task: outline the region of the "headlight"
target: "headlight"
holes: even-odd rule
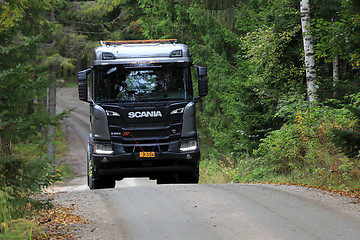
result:
[[[116,112],[107,110],[106,111],[107,116],[120,116],[120,114]]]
[[[179,114],[184,112],[184,107],[183,107],[181,108],[179,108],[174,110],[169,114]]]
[[[103,144],[95,143],[94,146],[94,152],[97,154],[113,154],[113,150],[111,144]]]
[[[180,147],[180,151],[192,151],[197,150],[198,146],[197,141],[195,140],[182,140],[181,143]]]

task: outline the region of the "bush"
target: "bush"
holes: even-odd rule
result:
[[[360,157],[360,108],[348,107],[347,107],[352,113],[355,117],[357,121],[357,124],[353,127],[349,129],[334,129],[333,132],[333,139],[336,145],[340,147],[341,147],[342,151],[349,157]]]
[[[47,200],[36,200],[32,198],[33,194],[41,192],[42,188],[50,185],[55,181],[59,180],[60,173],[50,165],[46,159],[40,159],[31,160],[8,156],[0,160],[0,226],[0,237],[9,238],[13,235],[23,236],[23,230],[15,231],[17,224],[20,229],[28,225],[23,221],[18,220],[25,217],[32,210],[51,205]]]
[[[333,141],[334,131],[346,131],[354,127],[357,121],[352,115],[350,111],[345,108],[341,109],[331,109],[327,107],[319,106],[313,106],[311,109],[307,108],[298,109],[293,120],[286,124],[280,129],[272,132],[263,140],[259,147],[254,153],[257,157],[254,169],[264,168],[268,169],[267,176],[276,176],[280,178],[284,177],[290,181],[315,185],[336,189],[343,188],[352,189],[356,189],[360,188],[358,181],[360,174],[360,165],[358,159],[349,158],[344,153]]]

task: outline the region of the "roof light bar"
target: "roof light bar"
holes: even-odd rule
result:
[[[115,41],[100,41],[100,42],[102,46],[113,45],[133,44],[143,44],[160,43],[176,43],[177,41],[177,39],[158,39],[156,40],[133,40]]]

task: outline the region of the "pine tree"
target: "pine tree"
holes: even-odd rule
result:
[[[49,165],[47,157],[43,148],[44,141],[40,137],[39,133],[42,126],[57,126],[64,115],[51,116],[46,112],[41,104],[46,95],[46,90],[51,82],[51,73],[39,71],[38,67],[41,63],[41,58],[38,54],[38,46],[47,42],[51,27],[45,14],[53,7],[49,1],[22,0],[24,1],[6,1],[0,7],[0,198],[0,202],[6,202],[8,210],[5,215],[0,214],[0,223],[23,216],[28,208],[26,203],[34,201],[29,196],[36,192],[40,192],[43,186],[49,186],[54,180],[58,179],[54,169]],[[30,153],[24,156],[19,152],[24,149],[31,149]]]

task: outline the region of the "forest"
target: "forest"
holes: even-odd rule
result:
[[[48,155],[47,142],[54,140],[50,127],[57,127],[68,113],[54,115],[47,106],[47,95],[51,86],[76,86],[76,73],[90,66],[91,50],[98,45],[100,40],[175,39],[189,46],[195,64],[207,66],[209,79],[209,94],[199,102],[197,123],[201,134],[200,143],[202,151],[201,178],[203,183],[237,182],[270,182],[313,186],[318,188],[345,192],[349,194],[359,194],[360,188],[360,22],[360,0],[354,0],[272,0],[109,0],[87,1],[59,0],[0,0],[0,225],[0,238],[7,228],[5,222],[22,217],[29,211],[29,201],[35,208],[39,203],[31,198],[32,194],[37,193],[61,178],[61,171],[53,165],[53,157]],[[310,12],[307,19],[309,24],[302,28],[302,19],[305,15],[299,2],[310,2]],[[312,78],[308,78],[306,57],[313,57]],[[307,54],[304,45],[306,37],[313,47],[313,52]]]

